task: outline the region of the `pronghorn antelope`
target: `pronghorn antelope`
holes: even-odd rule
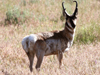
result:
[[[45,56],[52,55],[57,55],[59,63],[59,67],[61,67],[63,55],[64,52],[70,50],[68,49],[72,46],[75,32],[76,23],[78,11],[78,5],[77,1],[73,1],[76,2],[76,7],[74,13],[72,15],[68,15],[68,13],[67,13],[65,8],[64,7],[64,2],[62,2],[63,13],[63,17],[64,16],[66,20],[64,29],[61,31],[54,31],[41,33],[33,34],[27,36],[23,38],[22,42],[22,46],[26,53],[29,59],[30,63],[30,71],[32,71],[32,69],[34,57],[36,54],[37,60],[36,68],[39,72],[41,64],[43,60],[44,55]]]

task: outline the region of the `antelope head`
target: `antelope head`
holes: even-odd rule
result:
[[[71,15],[69,15],[64,7],[64,2],[62,2],[63,14],[64,18],[65,16],[66,21],[65,26],[67,25],[68,26],[72,29],[74,29],[76,27],[76,23],[78,11],[78,5],[77,1],[72,1],[75,2],[76,2],[76,7],[74,13]]]

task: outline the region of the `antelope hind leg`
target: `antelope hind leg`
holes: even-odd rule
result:
[[[40,71],[41,63],[42,63],[45,52],[46,51],[40,50],[42,51],[37,51],[41,53],[36,53],[37,61],[36,67],[37,71]]]
[[[30,66],[29,66],[31,73],[33,69],[33,67],[32,69],[34,57],[35,54],[33,52],[33,54],[29,52],[28,51],[27,55],[29,59],[30,63]]]

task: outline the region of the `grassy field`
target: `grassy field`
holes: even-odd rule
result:
[[[63,64],[62,68],[60,69],[59,70],[58,61],[56,57],[57,56],[52,56],[44,57],[43,64],[42,62],[41,70],[39,73],[35,70],[36,58],[35,58],[33,67],[33,71],[32,74],[29,70],[29,62],[27,57],[23,49],[22,50],[21,42],[24,36],[34,33],[49,31],[56,30],[62,30],[64,27],[64,21],[61,21],[62,11],[61,3],[64,1],[65,3],[66,10],[67,10],[69,14],[72,14],[75,8],[75,3],[71,2],[74,0],[30,0],[0,0],[0,75],[99,75],[100,73],[100,0],[77,0],[79,5],[78,6],[79,10],[78,17],[76,32],[74,43],[71,49],[66,53],[64,53]],[[7,24],[4,24],[8,16],[11,21],[11,23],[7,22]],[[17,20],[15,19],[16,17],[17,19]],[[10,15],[5,15],[8,14]]]

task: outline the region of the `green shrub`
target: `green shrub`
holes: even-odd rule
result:
[[[100,32],[100,26],[95,24],[94,24],[90,26],[85,28],[86,27],[83,27],[79,29],[78,30],[78,31],[75,37],[74,43],[79,43],[84,44],[91,43],[96,41],[100,41],[99,37],[100,39],[100,34],[99,36]]]
[[[35,3],[39,2],[39,0],[29,0],[29,3]]]
[[[5,25],[10,24],[19,24],[24,23],[27,19],[31,17],[31,13],[27,10],[22,11],[22,10],[19,9],[21,8],[15,7],[12,9],[7,11],[6,14]]]

